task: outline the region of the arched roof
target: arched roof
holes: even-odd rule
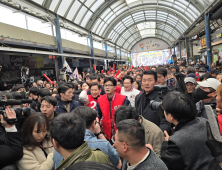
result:
[[[129,51],[135,43],[144,38],[149,37],[156,37],[164,40],[169,44],[171,44],[179,38],[186,30],[200,15],[205,8],[211,4],[212,0],[141,0],[31,0],[47,9],[54,12],[78,25],[79,25],[106,39],[110,39],[111,42]]]

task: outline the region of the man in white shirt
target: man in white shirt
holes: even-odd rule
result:
[[[127,96],[128,100],[129,100],[132,107],[135,107],[135,98],[140,92],[140,91],[134,88],[133,87],[133,81],[132,77],[131,77],[127,75],[123,78],[123,86],[121,91],[121,95],[123,95]]]

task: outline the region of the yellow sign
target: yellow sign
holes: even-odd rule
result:
[[[203,39],[202,40],[202,46],[206,46],[206,38],[205,38]]]
[[[217,35],[216,34],[216,38],[221,38],[222,37],[222,33],[221,33]]]
[[[30,66],[31,69],[40,68],[44,67],[44,64],[43,57],[36,57],[32,56],[32,58],[31,56],[29,60]]]

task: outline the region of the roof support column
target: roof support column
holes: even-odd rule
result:
[[[89,59],[90,63],[90,72],[93,73],[91,72],[95,73],[95,71],[92,67],[93,64],[95,63],[94,58],[94,52],[93,43],[93,39],[92,32],[91,32],[88,37],[90,42],[89,46],[90,44],[90,52],[92,59]]]
[[[120,60],[122,60],[121,49],[122,48],[119,48],[120,54]]]
[[[207,59],[207,65],[211,66],[212,64],[212,55],[211,40],[211,32],[210,23],[209,14],[205,14],[205,27],[206,39],[206,43]]]
[[[61,32],[60,28],[59,17],[57,13],[56,18],[54,21],[56,25],[55,27],[56,37],[58,52],[59,54],[63,54],[63,48],[62,43]],[[60,76],[60,69],[64,67],[65,67],[64,60],[65,62],[65,58],[63,56],[59,56],[58,59],[56,56],[55,61],[55,66],[56,78],[58,82],[59,80],[59,76],[61,79],[65,79],[65,75],[64,74]],[[53,26],[52,28],[52,32],[54,35],[53,30]]]
[[[108,55],[107,42],[105,40],[104,44],[105,46],[105,51],[106,59],[105,66],[106,64],[105,69],[108,70]]]
[[[186,37],[185,40],[186,44],[187,58],[187,62],[189,62],[190,55],[189,48],[189,37]]]
[[[182,57],[181,44],[183,42],[179,41],[179,51],[180,57],[180,61],[182,61]]]

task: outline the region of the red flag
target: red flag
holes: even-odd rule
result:
[[[101,74],[103,74],[103,70],[101,70]]]
[[[138,66],[137,69],[138,70],[139,70]]]
[[[123,67],[125,71],[125,66],[123,66]]]
[[[143,65],[143,70],[145,70],[145,67]]]
[[[133,66],[133,64],[129,70],[130,71],[132,71]]]
[[[148,66],[146,66],[146,70],[149,70]]]
[[[143,65],[142,64],[140,68],[142,69]]]
[[[93,63],[93,67],[96,73],[96,68],[94,64]]]
[[[120,71],[119,69],[115,77],[117,78],[118,74],[119,76]]]

